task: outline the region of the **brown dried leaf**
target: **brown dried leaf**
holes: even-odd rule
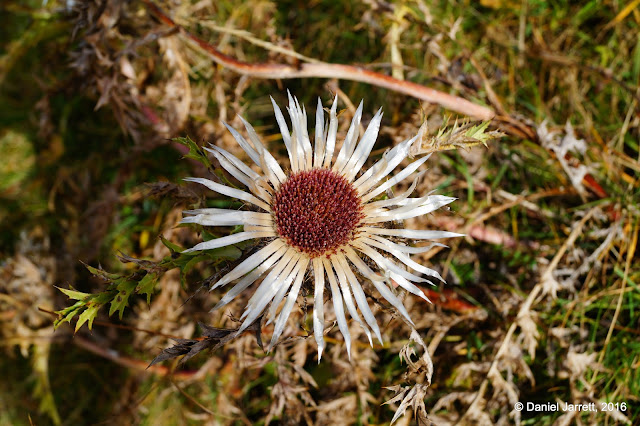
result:
[[[178,344],[163,350],[160,355],[153,359],[147,368],[148,368],[160,362],[175,358],[184,355],[181,364],[185,362],[202,351],[206,349],[214,350],[219,348],[239,336],[237,332],[240,328],[232,329],[225,329],[213,327],[200,323],[199,324],[203,331],[204,339],[200,340],[186,339],[174,339]],[[261,332],[261,326],[262,316],[245,330],[254,332],[259,346],[263,348],[260,332]]]

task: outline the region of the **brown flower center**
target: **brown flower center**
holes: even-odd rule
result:
[[[290,245],[312,257],[333,253],[341,246],[354,238],[355,231],[364,216],[362,203],[354,187],[344,177],[326,169],[313,169],[292,174],[282,185],[273,198],[272,207],[278,234]]]

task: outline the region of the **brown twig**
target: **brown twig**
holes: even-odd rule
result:
[[[148,362],[121,355],[115,350],[103,347],[77,334],[73,336],[72,341],[75,345],[124,367],[136,370],[150,372],[157,375],[164,376],[169,376],[177,380],[185,380],[193,378],[197,371],[191,371],[187,370],[179,371],[174,371],[164,366],[156,365],[149,367]],[[176,337],[161,333],[130,326],[108,323],[96,320],[94,324],[108,327],[121,328],[143,332],[172,338]],[[54,315],[57,313],[39,307],[38,309],[42,312]]]
[[[502,105],[486,79],[483,75],[490,101],[495,104],[498,114],[491,108],[475,104],[463,98],[445,93],[413,82],[402,80],[357,66],[319,62],[299,62],[294,66],[286,64],[268,63],[250,63],[238,60],[221,52],[213,45],[203,40],[179,25],[151,0],[142,0],[156,18],[166,25],[180,33],[205,51],[216,63],[243,75],[266,79],[323,78],[357,81],[384,88],[441,106],[445,108],[478,120],[492,120],[501,130],[515,137],[537,141],[538,137],[536,130],[530,125],[504,112]],[[584,179],[586,184],[599,198],[606,198],[606,193],[588,173]],[[474,64],[479,71],[480,67]]]
[[[180,33],[207,52],[215,62],[238,73],[258,78],[270,79],[317,78],[334,78],[361,82],[385,88],[429,102],[478,120],[491,120],[496,116],[495,112],[489,108],[475,104],[463,98],[452,95],[415,83],[398,79],[353,65],[334,64],[321,62],[313,63],[299,63],[297,67],[285,64],[261,63],[249,63],[238,60],[221,52],[213,45],[194,35],[179,25],[151,0],[143,0],[154,16],[169,27],[179,29]]]
[[[91,341],[80,336],[76,335],[72,340],[75,345],[124,367],[131,369],[140,371],[141,373],[148,372],[162,376],[169,376],[174,379],[179,380],[185,380],[193,378],[197,371],[186,370],[174,371],[165,366],[159,365],[148,367],[148,362],[121,355],[115,350],[103,347]]]
[[[493,120],[504,132],[517,137],[532,140],[537,140],[537,133],[531,126],[507,114],[498,114],[489,107],[478,105],[463,98],[445,93],[413,82],[401,80],[357,66],[319,62],[308,63],[300,62],[295,66],[285,64],[263,63],[250,63],[238,60],[221,52],[213,45],[201,39],[178,24],[151,0],[142,0],[156,18],[169,27],[176,30],[206,52],[216,63],[243,75],[259,78],[269,79],[322,78],[340,79],[361,82],[384,88],[435,104],[477,120]]]

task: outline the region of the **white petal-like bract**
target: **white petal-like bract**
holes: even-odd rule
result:
[[[265,244],[214,283],[210,290],[235,282],[234,286],[223,296],[213,309],[225,306],[254,283],[259,282],[242,315],[242,323],[237,333],[241,333],[264,314],[274,330],[268,349],[274,348],[282,334],[299,294],[307,281],[314,286],[313,334],[318,346],[318,362],[324,350],[325,315],[324,298],[328,293],[332,300],[332,310],[350,356],[351,338],[346,313],[361,326],[372,345],[372,333],[382,343],[383,338],[374,313],[369,305],[362,278],[371,282],[378,294],[412,324],[409,314],[396,294],[396,286],[428,300],[417,283],[431,283],[430,279],[443,280],[438,272],[414,261],[410,256],[443,245],[435,242],[422,248],[409,245],[414,242],[462,236],[448,231],[399,229],[389,224],[430,213],[454,201],[452,197],[427,194],[410,199],[423,172],[415,174],[429,156],[417,159],[393,176],[387,178],[408,155],[420,134],[393,147],[367,170],[361,171],[373,149],[382,121],[382,109],[373,116],[360,138],[360,124],[363,119],[363,102],[358,106],[342,144],[338,144],[337,96],[333,101],[327,120],[320,99],[316,108],[313,145],[307,125],[307,114],[296,98],[288,94],[290,127],[276,102],[271,98],[276,119],[289,159],[289,166],[282,167],[261,141],[253,127],[242,118],[247,138],[225,123],[233,137],[262,172],[258,172],[224,149],[214,146],[205,149],[217,159],[221,167],[250,191],[246,192],[203,178],[188,178],[184,180],[201,184],[213,191],[246,202],[246,210],[206,208],[185,211],[182,222],[214,227],[227,226],[244,226],[243,231],[200,243],[184,252],[214,249],[250,240],[264,240]],[[409,178],[414,179],[408,189],[399,195],[386,197],[387,190]]]

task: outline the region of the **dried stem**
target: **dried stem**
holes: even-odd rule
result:
[[[106,348],[90,341],[80,336],[76,335],[72,340],[75,345],[124,367],[141,372],[153,373],[160,376],[169,376],[177,380],[186,380],[193,379],[197,371],[186,370],[178,371],[174,371],[164,366],[155,365],[148,368],[148,362],[131,358],[121,355],[116,351],[112,349]]]
[[[192,34],[173,20],[160,8],[150,0],[143,0],[152,13],[167,26],[178,29],[184,36],[205,51],[215,62],[240,74],[258,78],[271,79],[316,78],[331,78],[357,81],[381,87],[411,96],[432,103],[440,105],[445,108],[478,120],[491,120],[497,115],[491,108],[475,104],[463,98],[451,95],[416,83],[401,80],[356,66],[321,62],[307,63],[301,63],[296,66],[284,64],[260,63],[249,63],[238,60],[219,51],[216,47]]]
[[[524,315],[530,310],[532,305],[544,288],[544,280],[546,275],[551,275],[569,246],[573,245],[576,239],[581,235],[583,227],[596,211],[596,208],[592,208],[575,227],[561,248],[542,274],[542,280],[535,285],[524,302],[521,306],[515,321],[511,324],[492,362],[486,377],[481,384],[479,389],[473,401],[457,424],[462,424],[469,419],[470,413],[480,409],[480,405],[489,383],[491,377],[500,374],[498,370],[498,366],[500,359],[508,349],[512,337],[518,326],[518,319]]]

